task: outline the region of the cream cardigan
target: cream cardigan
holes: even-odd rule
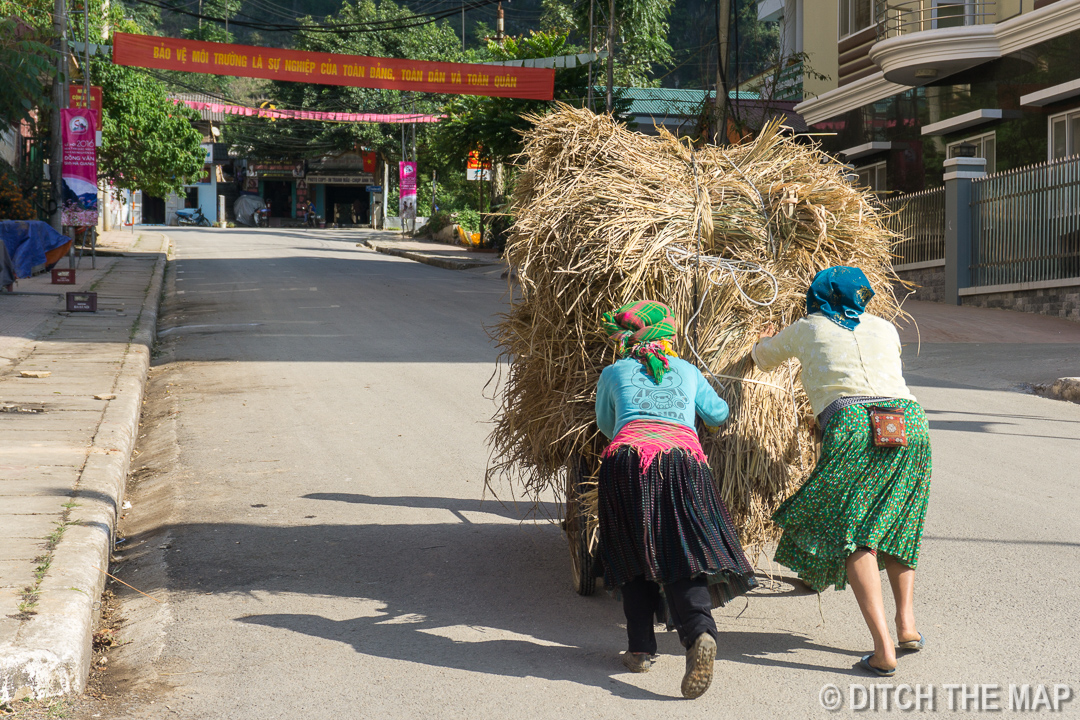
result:
[[[752,348],[752,357],[759,368],[766,371],[774,369],[789,358],[798,358],[802,365],[801,379],[816,417],[836,399],[849,396],[874,396],[915,400],[903,379],[899,335],[891,323],[870,314],[862,314],[855,330],[847,330],[820,314],[812,314],[793,323],[771,338],[763,339]]]

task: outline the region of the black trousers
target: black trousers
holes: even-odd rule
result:
[[[664,586],[664,591],[671,617],[683,646],[688,648],[701,633],[708,633],[715,639],[717,635],[716,625],[711,613],[712,604],[706,578],[700,577],[681,580]],[[620,587],[623,599],[623,607],[627,622],[628,648],[629,652],[655,654],[657,646],[654,631],[654,617],[663,600],[658,583],[647,580],[642,576],[638,576]]]

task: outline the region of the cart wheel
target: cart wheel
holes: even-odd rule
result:
[[[587,532],[587,520],[583,515],[579,502],[580,470],[572,467],[568,487],[566,527],[571,559],[572,583],[574,591],[578,594],[584,596],[592,595],[596,590],[597,560],[589,551],[589,540]]]

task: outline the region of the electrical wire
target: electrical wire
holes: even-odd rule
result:
[[[355,33],[407,29],[437,22],[443,19],[457,16],[460,12],[478,9],[499,2],[499,0],[470,0],[470,2],[448,9],[429,14],[416,14],[395,18],[350,23],[310,24],[292,24],[257,22],[250,22],[229,17],[228,22],[233,25],[269,32],[317,32],[335,33],[350,32]],[[133,2],[212,22],[223,24],[227,20],[184,9],[166,3],[153,0],[130,0]],[[238,12],[237,16],[251,17]]]

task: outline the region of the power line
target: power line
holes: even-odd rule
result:
[[[356,33],[407,29],[437,22],[458,14],[461,10],[460,6],[452,9],[444,10],[431,14],[417,14],[387,19],[348,23],[306,24],[293,24],[258,22],[250,22],[229,18],[228,22],[234,25],[270,32],[315,32],[340,33],[348,31]],[[153,0],[131,0],[137,3],[212,22],[225,23],[225,19],[183,9],[166,3]],[[465,5],[465,10],[475,10],[495,3],[500,0],[473,0]],[[249,15],[237,13],[237,17],[250,17]]]

